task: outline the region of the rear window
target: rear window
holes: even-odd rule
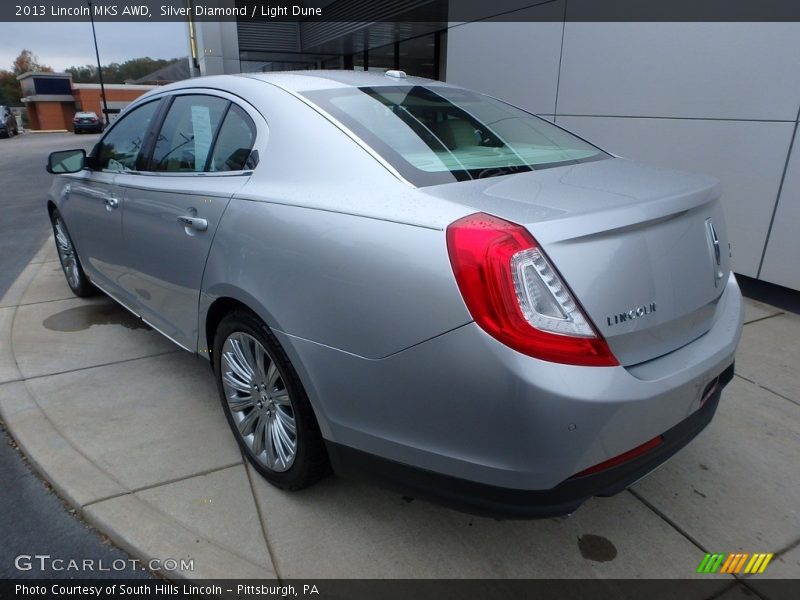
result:
[[[600,149],[540,118],[498,100],[469,91],[441,86],[382,86],[312,91],[304,94],[307,98],[341,122],[372,148],[414,185],[423,186],[496,176],[598,160],[610,157]]]

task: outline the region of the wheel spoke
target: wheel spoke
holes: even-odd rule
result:
[[[231,351],[224,354],[229,367],[237,376],[242,382],[252,382],[253,378],[253,372],[249,368],[241,352],[241,346],[238,341],[232,339],[230,345]]]
[[[236,340],[233,347],[236,358],[241,368],[247,375],[250,380],[254,380],[255,372],[252,366],[252,362],[248,359],[249,349],[246,348],[247,343],[240,340]]]
[[[254,406],[253,400],[251,396],[241,397],[229,398],[228,406],[229,406],[232,412],[241,412],[246,410]]]
[[[239,393],[251,395],[252,391],[252,388],[249,382],[242,379],[240,375],[232,370],[230,371],[225,371],[223,375],[223,383],[232,388]]]
[[[288,434],[281,420],[275,418],[275,426],[279,441],[280,441],[287,458],[294,453],[295,441]]]
[[[247,436],[252,434],[255,427],[257,423],[259,416],[259,412],[254,408],[238,423],[238,427],[240,432],[242,436]]]
[[[276,414],[278,419],[282,425],[291,435],[296,436],[296,428],[295,421],[293,417],[286,413],[280,408],[276,409]]]
[[[270,425],[274,444],[279,460],[284,467],[288,464],[289,457],[280,435],[280,429],[277,423],[277,420],[271,420]]]
[[[278,458],[275,449],[276,441],[273,428],[271,422],[267,423],[265,434],[266,436],[266,443],[267,463],[270,468],[275,469],[278,465]]]
[[[267,371],[266,376],[266,383],[267,389],[271,391],[276,389],[276,385],[279,378],[280,378],[280,374],[274,362],[271,362]]]
[[[241,351],[241,356],[244,364],[250,373],[252,379],[256,379],[257,371],[257,363],[255,357],[255,346],[257,343],[254,339],[250,338],[239,341],[239,347]]]
[[[291,408],[292,404],[289,395],[288,390],[281,390],[271,395],[271,397],[278,405]]]
[[[259,416],[254,432],[254,437],[252,447],[253,453],[258,456],[264,451],[265,441],[265,429],[266,425],[265,421],[266,419],[261,416]]]
[[[255,366],[256,372],[261,379],[265,381],[267,380],[267,375],[265,371],[265,364],[269,361],[271,366],[272,364],[262,345],[257,343],[255,345]]]

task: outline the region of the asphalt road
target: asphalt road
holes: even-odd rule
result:
[[[45,207],[45,200],[52,176],[46,173],[45,166],[49,152],[60,149],[79,148],[90,149],[98,139],[98,135],[50,134],[26,134],[0,140],[0,199],[2,203],[2,212],[0,218],[0,298],[41,246],[50,231],[50,226]]]
[[[78,519],[32,470],[4,428],[0,425],[0,578],[132,578],[149,577],[148,573],[132,568],[128,562],[129,556],[112,545],[97,532]],[[1,298],[49,235],[50,225],[45,208],[45,200],[52,176],[46,173],[45,166],[48,153],[55,150],[74,148],[91,148],[99,136],[95,135],[76,136],[72,134],[27,134],[9,139],[0,139],[0,281]],[[64,559],[56,567],[68,567],[71,558],[80,562],[93,559],[95,567],[110,569],[90,571],[58,570],[46,560],[34,561],[31,570],[17,570],[15,558],[21,556],[48,555],[54,559]],[[128,567],[122,570],[111,569],[115,561],[125,561]],[[28,561],[23,558],[20,564],[24,569]],[[43,561],[47,568],[39,569]]]

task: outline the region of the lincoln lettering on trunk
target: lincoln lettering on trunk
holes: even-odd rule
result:
[[[611,326],[638,318],[643,317],[656,311],[656,302],[651,302],[651,303],[628,310],[627,312],[619,313],[615,315],[607,317],[607,322],[609,326]]]

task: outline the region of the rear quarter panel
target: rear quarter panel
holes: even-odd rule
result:
[[[223,217],[212,246],[204,276],[200,305],[201,333],[208,308],[217,297],[232,297],[251,307],[272,329],[367,358],[382,358],[471,321],[457,287],[448,258],[444,230],[447,224],[466,213],[464,207],[430,197],[401,181],[325,117],[289,93],[267,83],[252,80],[247,96],[268,122],[268,142],[259,148],[260,162],[248,184],[234,196]],[[213,340],[199,340],[199,350],[204,350]]]
[[[229,206],[218,231],[207,266],[204,287],[204,300],[207,304],[219,297],[232,297],[241,301],[260,314],[270,327],[285,333],[367,358],[382,358],[471,321],[458,291],[449,263],[443,231],[339,213],[273,203],[234,199]]]

